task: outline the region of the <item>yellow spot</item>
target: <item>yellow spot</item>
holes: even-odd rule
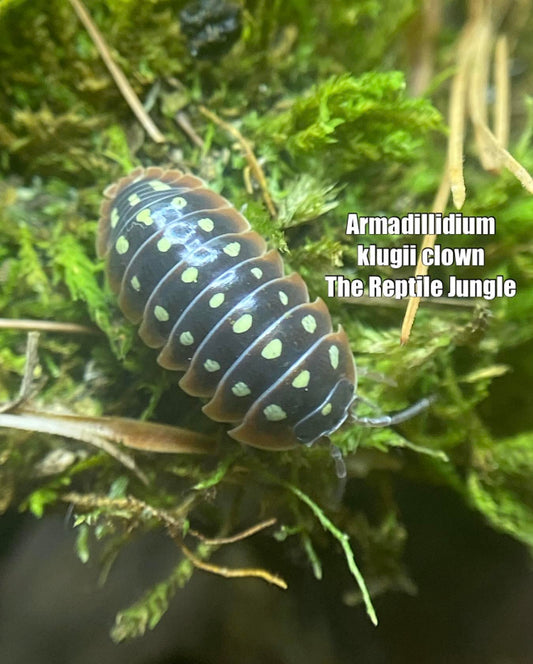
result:
[[[217,308],[222,305],[225,299],[225,297],[224,293],[216,293],[210,298],[209,302],[209,306],[212,308]]]
[[[328,402],[321,410],[321,414],[324,416],[326,416],[330,414],[332,410],[332,404]]]
[[[224,253],[231,257],[235,257],[239,255],[241,248],[241,246],[239,242],[234,242],[227,244],[223,249]]]
[[[170,248],[171,247],[171,243],[169,239],[165,237],[162,237],[157,243],[157,247],[158,251],[162,253],[167,252]]]
[[[112,210],[110,220],[111,218],[111,228],[115,228],[119,220],[119,214],[117,208],[114,207]]]
[[[141,201],[140,197],[136,194],[133,194],[128,197],[128,201],[130,205],[132,207],[140,203]]]
[[[257,267],[255,267],[251,269],[251,273],[258,279],[261,279],[263,275],[263,271],[259,268]]]
[[[180,196],[176,196],[178,197],[173,198],[171,202],[172,207],[176,209],[180,210],[187,205],[187,203],[186,199]]]
[[[287,305],[288,301],[288,297],[286,293],[282,291],[280,291],[278,292],[279,298],[280,300],[283,305]]]
[[[169,314],[167,310],[163,307],[157,304],[154,308],[154,315],[157,320],[161,322],[165,322],[169,320]]]
[[[251,327],[253,322],[253,318],[251,314],[244,314],[236,320],[233,324],[233,331],[237,334],[241,334],[248,331]]]
[[[130,281],[132,287],[135,291],[139,292],[141,288],[141,285],[139,280],[137,276],[133,276]]]
[[[268,343],[263,349],[261,353],[262,357],[269,360],[278,358],[282,352],[282,343],[280,339],[275,338]]]
[[[151,210],[148,208],[142,210],[136,215],[136,220],[146,225],[147,226],[149,226],[155,222],[151,216]]]
[[[287,416],[286,412],[278,405],[274,404],[269,404],[263,411],[265,416],[268,421],[280,421],[286,418]]]
[[[116,242],[115,247],[118,254],[122,255],[126,253],[128,251],[129,247],[129,243],[126,237],[124,236],[119,236],[119,237]]]
[[[203,231],[207,232],[211,232],[214,228],[214,224],[213,220],[207,217],[208,218],[202,218],[198,221],[198,225]]]
[[[235,396],[242,397],[249,395],[251,392],[248,386],[244,382],[240,381],[235,384],[231,389],[232,391]]]
[[[303,370],[293,379],[292,384],[293,387],[298,389],[307,387],[309,383],[310,379],[310,372],[307,370]]]
[[[187,346],[192,345],[194,342],[194,338],[190,331],[185,331],[180,335],[179,340],[182,345]]]
[[[220,364],[216,361],[211,359],[207,359],[203,366],[206,370],[206,371],[211,373],[214,372],[218,371],[220,368]]]
[[[149,183],[151,187],[154,191],[165,191],[171,189],[171,187],[167,184],[158,180],[153,180],[149,182]]]
[[[311,334],[315,332],[317,325],[317,323],[315,317],[310,314],[308,315],[307,315],[302,319],[301,323],[305,331]]]
[[[194,267],[190,267],[183,271],[181,276],[181,280],[185,283],[192,283],[192,282],[196,283],[198,278],[198,269]]]
[[[339,351],[337,346],[333,345],[331,345],[328,351],[330,360],[330,363],[333,369],[337,369],[339,364]]]

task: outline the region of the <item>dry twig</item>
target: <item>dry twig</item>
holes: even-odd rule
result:
[[[5,403],[0,405],[0,414],[14,410],[30,398],[34,388],[34,378],[35,370],[38,364],[38,354],[37,354],[39,335],[37,332],[29,332],[27,339],[26,354],[25,359],[24,372],[23,376],[17,397]]]
[[[187,115],[184,111],[178,111],[174,117],[175,121],[184,133],[191,141],[195,145],[201,149],[204,147],[204,142],[202,138],[198,135],[191,123]]]
[[[46,413],[23,412],[15,414],[0,414],[0,426],[13,429],[57,435],[79,441],[85,442],[105,452],[131,471],[137,476],[140,481],[147,485],[148,479],[144,472],[138,468],[133,458],[116,445],[97,433],[91,426],[90,418],[78,418],[82,421],[74,423],[66,421],[63,416]]]
[[[400,341],[403,344],[407,343],[420,302],[420,297],[414,297],[409,299],[401,330]],[[450,186],[447,171],[445,170],[438,190],[432,205],[432,212],[443,212],[447,205],[450,193]],[[436,241],[437,235],[425,235],[419,255],[416,270],[416,276],[428,274],[428,267],[423,264],[421,260],[422,250],[428,247],[433,247]]]
[[[260,568],[241,568],[233,569],[207,563],[194,554],[182,541],[181,532],[183,528],[183,523],[179,516],[185,518],[193,502],[198,499],[198,494],[192,495],[176,510],[172,511],[156,508],[141,500],[131,497],[116,499],[112,499],[107,496],[100,496],[96,494],[81,494],[74,492],[69,492],[62,495],[62,500],[73,504],[82,509],[103,508],[115,509],[120,512],[131,512],[141,519],[155,519],[165,525],[169,534],[178,545],[186,557],[196,568],[228,578],[256,577],[264,580],[283,589],[287,588],[286,582],[277,575]],[[272,519],[268,522],[264,522],[255,526],[244,533],[250,534],[270,525],[276,520]],[[228,543],[234,540],[229,538]],[[218,541],[215,547],[222,542]]]
[[[234,126],[226,122],[220,118],[214,113],[202,105],[198,107],[202,114],[210,120],[222,128],[237,140],[243,151],[249,166],[260,187],[263,198],[271,216],[274,220],[277,216],[277,212],[269,192],[265,175],[254,153],[250,143]]]
[[[412,35],[410,90],[415,97],[424,94],[432,80],[434,71],[435,51],[436,43],[442,19],[442,0],[423,0],[418,19],[411,31]]]
[[[494,58],[494,76],[495,90],[494,119],[493,121],[495,138],[502,147],[506,148],[509,140],[510,96],[510,86],[508,70],[509,57],[507,37],[503,35],[497,39]]]
[[[221,538],[208,538],[197,531],[190,529],[189,533],[201,540],[205,544],[218,546],[239,541],[249,537],[256,533],[269,527],[275,524],[277,519],[272,518],[259,523],[241,532],[229,537]]]
[[[234,578],[253,577],[260,578],[283,589],[287,589],[287,583],[280,577],[261,568],[230,568],[218,566],[213,564],[204,562],[199,558],[182,543],[178,541],[179,546],[184,554],[192,563],[197,568],[228,578]]]
[[[163,134],[161,133],[145,110],[141,102],[122,71],[112,58],[109,47],[91,17],[81,0],[69,0],[78,17],[85,27],[121,93],[137,118],[154,142],[163,144],[166,140]]]
[[[88,443],[104,451],[130,470],[144,483],[148,485],[148,478],[138,467],[133,458],[119,447],[115,442],[131,448],[152,452],[207,454],[214,451],[216,443],[213,438],[182,428],[118,417],[91,417],[35,411],[21,407],[31,397],[34,390],[34,375],[38,360],[37,353],[39,334],[31,331],[28,335],[24,373],[17,397],[0,406],[0,427],[56,435]]]
[[[130,496],[123,498],[110,498],[109,496],[92,493],[83,494],[75,492],[67,492],[60,497],[63,501],[74,505],[83,510],[90,510],[96,508],[105,508],[115,510],[121,513],[132,513],[141,520],[155,519],[174,531],[179,531],[183,526],[182,519],[186,517],[191,507],[198,499],[198,494],[191,494],[176,508],[171,511],[151,506],[146,502]]]
[[[502,19],[510,5],[506,2],[494,3],[489,0],[469,0],[469,18],[458,41],[457,52],[457,70],[452,83],[449,105],[449,123],[450,129],[446,170],[433,206],[433,212],[444,212],[448,199],[448,187],[451,192],[455,208],[460,209],[465,201],[466,193],[463,169],[466,122],[469,117],[474,129],[477,151],[483,167],[487,170],[497,172],[504,166],[514,175],[528,192],[533,193],[533,179],[527,171],[506,149],[509,133],[509,82],[507,40],[505,36],[501,36],[496,40],[495,61],[495,79],[496,99],[494,117],[494,133],[488,125],[487,92],[490,55],[495,27]],[[401,329],[401,343],[407,342],[421,298],[410,298]],[[437,236],[425,236],[421,249],[434,246]],[[428,271],[419,258],[415,276],[425,275]]]
[[[98,329],[78,324],[72,323],[61,322],[32,319],[10,319],[0,318],[0,329],[28,330],[32,330],[44,332],[65,333],[71,334],[74,333],[96,335],[101,333]]]

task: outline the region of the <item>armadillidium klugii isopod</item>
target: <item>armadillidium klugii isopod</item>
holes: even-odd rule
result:
[[[334,332],[328,309],[320,298],[310,303],[306,285],[298,274],[284,276],[281,257],[275,250],[268,251],[264,239],[250,228],[248,221],[224,198],[207,188],[202,180],[179,171],[154,168],[139,169],[107,188],[99,222],[98,254],[106,259],[106,272],[112,290],[117,293],[120,308],[132,323],[141,323],[139,333],[146,345],[161,349],[157,362],[167,369],[185,371],[179,385],[189,394],[209,399],[203,410],[213,420],[235,424],[228,434],[240,442],[266,449],[287,449],[300,443],[309,444],[339,428],[347,417],[354,398],[357,374],[346,334],[341,328]]]

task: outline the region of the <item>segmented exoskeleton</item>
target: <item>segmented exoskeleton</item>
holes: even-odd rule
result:
[[[338,429],[347,417],[355,395],[356,369],[346,334],[340,326],[335,332],[326,306],[320,298],[310,303],[306,285],[298,274],[284,276],[282,259],[275,250],[268,251],[262,236],[250,230],[249,222],[224,198],[210,190],[201,179],[179,171],[154,168],[138,169],[106,189],[99,225],[98,254],[106,259],[106,271],[112,290],[118,294],[120,308],[131,322],[140,324],[139,335],[148,346],[161,349],[157,362],[167,369],[185,372],[179,384],[188,394],[209,399],[203,410],[212,420],[235,423],[229,434],[236,440],[259,448],[286,449],[301,443],[310,444]]]

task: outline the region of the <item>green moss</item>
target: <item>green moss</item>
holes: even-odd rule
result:
[[[294,158],[310,155],[326,157],[325,169],[333,178],[349,171],[358,165],[379,160],[391,160],[408,161],[416,155],[415,149],[422,145],[423,135],[430,129],[442,128],[441,117],[427,100],[406,98],[404,77],[401,72],[376,73],[370,72],[356,78],[348,74],[333,77],[314,87],[306,94],[296,99],[289,110],[261,120],[259,135],[264,142],[272,142],[279,147],[283,145]]]

